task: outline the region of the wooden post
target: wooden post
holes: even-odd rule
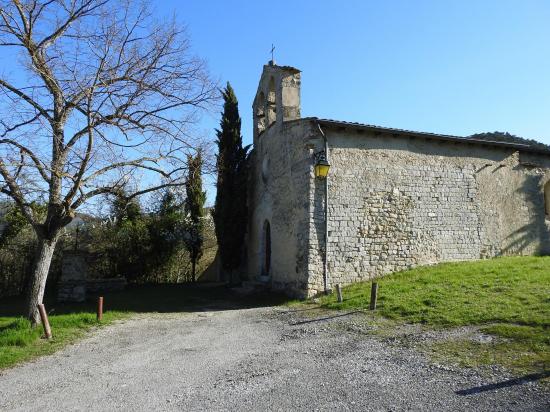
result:
[[[343,302],[342,289],[341,284],[336,284],[337,298],[337,299],[339,303]]]
[[[373,282],[372,285],[371,291],[370,310],[374,310],[376,309],[377,299],[378,286],[377,282]]]
[[[43,304],[37,304],[38,308],[41,319],[45,334],[45,339],[50,339],[52,336],[51,330],[47,314],[45,308]]]
[[[98,299],[97,314],[97,321],[100,322],[102,321],[103,313],[103,298],[101,295]]]

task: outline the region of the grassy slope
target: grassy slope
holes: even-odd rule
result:
[[[512,367],[535,369],[550,367],[550,257],[511,257],[479,261],[441,264],[435,266],[421,267],[387,276],[378,280],[379,288],[378,313],[384,317],[404,322],[419,323],[434,327],[454,327],[466,325],[483,325],[482,330],[504,338],[492,347],[472,342],[449,342],[440,348],[453,356],[462,357],[465,364],[500,362]],[[322,305],[337,309],[368,309],[370,298],[370,283],[360,283],[344,288],[344,303],[337,303],[334,295],[322,298]]]

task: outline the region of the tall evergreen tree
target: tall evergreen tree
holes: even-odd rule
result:
[[[206,198],[206,194],[203,190],[202,185],[202,169],[203,161],[200,149],[195,156],[188,155],[187,159],[188,173],[186,184],[186,196],[185,205],[186,219],[187,223],[186,228],[187,234],[185,238],[185,243],[190,255],[192,267],[192,281],[196,282],[196,264],[202,255],[204,242],[203,231],[204,206]]]
[[[185,202],[180,201],[181,193],[172,188],[168,188],[163,193],[159,203],[156,208],[156,212],[149,229],[152,239],[152,259],[157,261],[157,266],[160,267],[168,263],[181,247],[184,240],[184,236],[187,232],[186,224]]]
[[[231,86],[228,82],[226,87],[222,92],[224,100],[224,108],[220,124],[220,129],[216,130],[218,150],[217,161],[217,192],[214,212],[213,214],[220,258],[223,271],[230,274],[230,280],[233,281],[233,271],[239,268],[242,261],[244,237],[246,233],[247,221],[247,204],[248,154],[249,146],[243,147],[241,132],[241,119],[239,115],[237,98]]]
[[[161,197],[157,212],[158,216],[167,216],[179,213],[181,210],[181,203],[178,203],[178,199],[172,188],[167,188],[164,192]]]
[[[138,199],[129,197],[127,190],[121,189],[114,194],[111,201],[111,215],[119,225],[126,221],[135,221],[141,219],[143,215],[142,209]]]

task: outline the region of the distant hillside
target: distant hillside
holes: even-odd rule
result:
[[[500,132],[496,131],[494,132],[490,132],[474,134],[467,137],[481,140],[496,141],[521,144],[528,145],[533,148],[550,151],[550,145],[547,145],[535,140],[531,139],[527,139],[511,134],[507,132]]]

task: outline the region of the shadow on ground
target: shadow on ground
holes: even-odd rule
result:
[[[535,373],[495,383],[484,385],[462,390],[456,391],[457,394],[462,396],[479,394],[480,393],[518,385],[521,385],[550,377],[550,371],[546,371],[539,373]]]
[[[206,283],[202,284],[156,284],[134,285],[129,286],[123,291],[104,294],[104,310],[144,313],[162,313],[208,311],[228,310],[279,305],[289,301],[287,297],[279,294],[264,292],[246,296],[239,295],[225,285],[217,283]],[[51,293],[45,297],[45,304],[49,314],[60,314],[90,312],[95,312],[97,297],[90,297],[86,302],[80,303],[63,304],[55,301],[55,293]],[[7,316],[19,316],[24,314],[24,297],[15,297],[0,300],[0,317]]]
[[[330,321],[339,318],[350,316],[359,313],[363,313],[363,311],[362,311],[356,310],[358,311],[352,311],[341,314],[334,315],[330,316],[326,316],[318,318],[303,320],[297,321],[291,324],[291,325],[295,326],[300,325],[312,323],[326,321]]]

